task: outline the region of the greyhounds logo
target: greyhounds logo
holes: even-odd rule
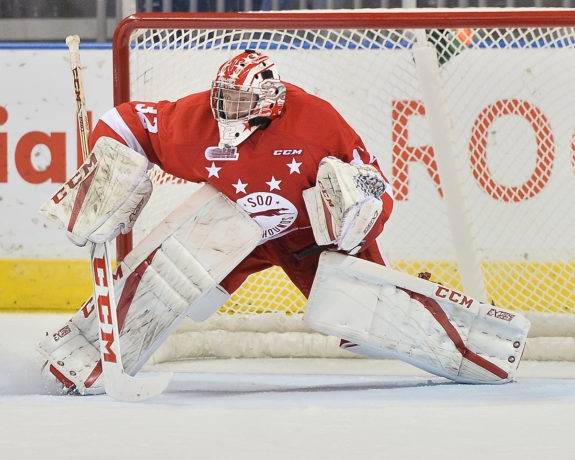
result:
[[[289,201],[283,197],[273,193],[263,192],[256,192],[248,195],[236,201],[264,230],[262,242],[279,237],[282,234],[289,228],[296,219],[298,214],[297,208]]]

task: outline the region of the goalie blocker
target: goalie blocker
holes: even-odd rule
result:
[[[92,152],[70,180],[65,183],[60,190],[41,207],[39,212],[65,229],[70,240],[79,246],[84,246],[87,242],[102,243],[113,239],[120,233],[128,233],[132,228],[136,220],[152,193],[152,183],[147,175],[148,161],[144,156],[115,140],[108,137],[101,137],[95,144]]]
[[[230,295],[218,285],[257,245],[262,237],[262,229],[247,213],[210,185],[204,185],[173,212],[126,256],[114,272],[114,289],[118,305],[117,309],[120,332],[120,345],[126,372],[134,376],[153,353],[187,315],[198,322],[206,319],[226,302]],[[99,331],[97,315],[103,314],[90,297],[68,322],[45,338],[37,347],[47,360],[43,373],[54,376],[68,391],[83,394],[96,394],[104,392],[98,339]]]
[[[513,380],[525,346],[530,323],[520,314],[482,303],[447,287],[389,269],[371,262],[333,252],[323,252],[303,320],[316,331],[342,338],[341,348],[372,358],[396,358],[432,373],[462,383],[505,383]]]

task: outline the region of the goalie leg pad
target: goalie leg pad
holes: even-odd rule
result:
[[[262,229],[240,208],[210,186],[204,186],[174,212],[130,253],[118,266],[114,275],[114,287],[118,304],[118,318],[120,329],[120,347],[126,372],[133,375],[142,367],[152,354],[187,315],[196,320],[202,320],[214,313],[228,297],[226,292],[217,285],[257,246],[262,237]],[[47,359],[50,370],[54,369],[72,383],[79,394],[89,394],[102,386],[98,339],[99,335],[97,318],[98,310],[90,298],[64,328],[48,336],[39,345],[39,349]],[[73,334],[65,334],[65,327],[70,327]],[[55,376],[66,385],[65,381],[52,371]],[[60,336],[69,336],[69,340],[62,340]]]
[[[315,330],[344,339],[341,347],[370,357],[400,359],[434,374],[462,383],[505,383],[513,380],[521,358],[530,324],[528,320],[516,313],[482,303],[441,285],[401,273],[370,262],[336,253],[323,253],[321,258],[304,317],[307,324]]]

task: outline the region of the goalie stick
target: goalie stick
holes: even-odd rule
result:
[[[171,378],[171,374],[163,374],[150,378],[139,379],[131,376],[126,373],[123,366],[119,338],[119,331],[117,313],[117,304],[115,299],[109,248],[106,243],[92,243],[91,254],[91,265],[94,288],[94,302],[98,307],[100,355],[106,393],[119,401],[136,401],[148,399],[157,395],[164,391]],[[85,104],[85,100],[81,69],[79,47],[80,39],[78,35],[71,35],[66,38],[66,43],[69,49],[70,57],[70,64],[73,76],[79,132],[83,157],[85,161],[90,154],[88,145],[89,125]]]

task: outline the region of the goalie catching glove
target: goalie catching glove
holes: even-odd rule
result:
[[[152,190],[152,183],[146,173],[149,161],[143,156],[112,138],[102,137],[95,144],[91,154],[70,180],[68,180],[56,194],[41,207],[40,213],[64,227],[70,239],[78,246],[84,246],[87,241],[101,243],[113,239],[120,233],[128,233],[132,228],[138,216],[150,197]]]
[[[304,191],[303,196],[310,219],[316,243],[320,246],[336,244],[339,250],[345,251],[352,255],[356,254],[366,242],[370,241],[370,235],[383,209],[383,203],[380,197],[386,190],[385,181],[377,169],[371,165],[346,163],[334,157],[325,157],[320,163],[318,170],[316,186]]]

